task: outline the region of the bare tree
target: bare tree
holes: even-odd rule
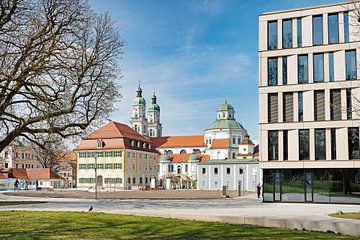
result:
[[[40,145],[43,135],[54,134],[64,138],[81,134],[95,123],[104,120],[113,109],[113,104],[120,96],[114,79],[120,76],[117,61],[122,52],[123,43],[108,14],[101,15],[95,14],[84,0],[0,0],[0,152],[17,137],[23,137],[32,142]]]

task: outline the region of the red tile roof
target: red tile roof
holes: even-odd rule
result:
[[[205,147],[204,140],[204,136],[200,135],[202,136],[196,135],[198,136],[171,136],[161,137],[151,138],[156,149],[157,148],[165,148],[184,147]]]
[[[76,154],[72,151],[65,151],[63,152],[59,152],[58,155],[58,161],[76,161]]]
[[[29,180],[34,180],[39,179],[43,180],[54,179],[61,179],[61,177],[50,169],[48,168],[35,168],[33,169],[26,169],[26,170],[28,177]]]
[[[28,177],[26,169],[23,169],[13,168],[8,171],[10,176],[12,176],[12,178],[24,179],[28,179]],[[11,175],[10,173],[11,172]]]
[[[171,159],[172,163],[184,163],[188,162],[189,158],[190,155],[193,155],[191,154],[170,154],[169,155]],[[210,156],[205,154],[195,154],[200,157],[200,162],[210,161]],[[157,159],[159,163],[159,161],[161,157],[161,155],[159,155]]]
[[[212,140],[212,141],[210,149],[218,149],[229,148],[230,144],[230,139],[216,139]]]

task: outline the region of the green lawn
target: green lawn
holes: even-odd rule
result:
[[[20,211],[6,211],[0,213],[0,239],[109,239],[263,239],[356,239],[351,237],[327,233],[313,232],[261,227],[246,225],[236,225],[185,220],[181,220],[161,218],[131,216],[99,213],[79,212],[42,212]]]
[[[360,212],[353,212],[349,213],[344,213],[338,214],[340,213],[335,213],[329,214],[329,216],[341,218],[355,219],[359,219],[360,221]]]
[[[18,205],[33,204],[44,203],[46,202],[34,201],[0,201],[0,206],[14,205]]]

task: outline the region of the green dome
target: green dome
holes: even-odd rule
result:
[[[170,156],[168,155],[162,155],[160,159],[160,162],[170,162],[171,160]]]
[[[149,111],[160,111],[160,106],[157,104],[151,104],[148,108]]]
[[[231,105],[226,102],[228,101],[225,101],[225,103],[220,105],[218,108],[218,111],[223,111],[234,110],[234,109]]]
[[[195,154],[191,154],[189,157],[189,161],[199,161],[200,160],[199,156],[198,156]]]
[[[244,129],[244,128],[240,123],[235,120],[221,119],[219,119],[214,122],[214,123],[209,126],[208,130],[211,129]]]
[[[146,105],[146,102],[144,98],[142,97],[137,97],[133,100],[132,105]]]

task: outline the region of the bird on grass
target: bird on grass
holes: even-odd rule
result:
[[[90,206],[89,210],[87,211],[91,212],[93,210],[93,206]]]

